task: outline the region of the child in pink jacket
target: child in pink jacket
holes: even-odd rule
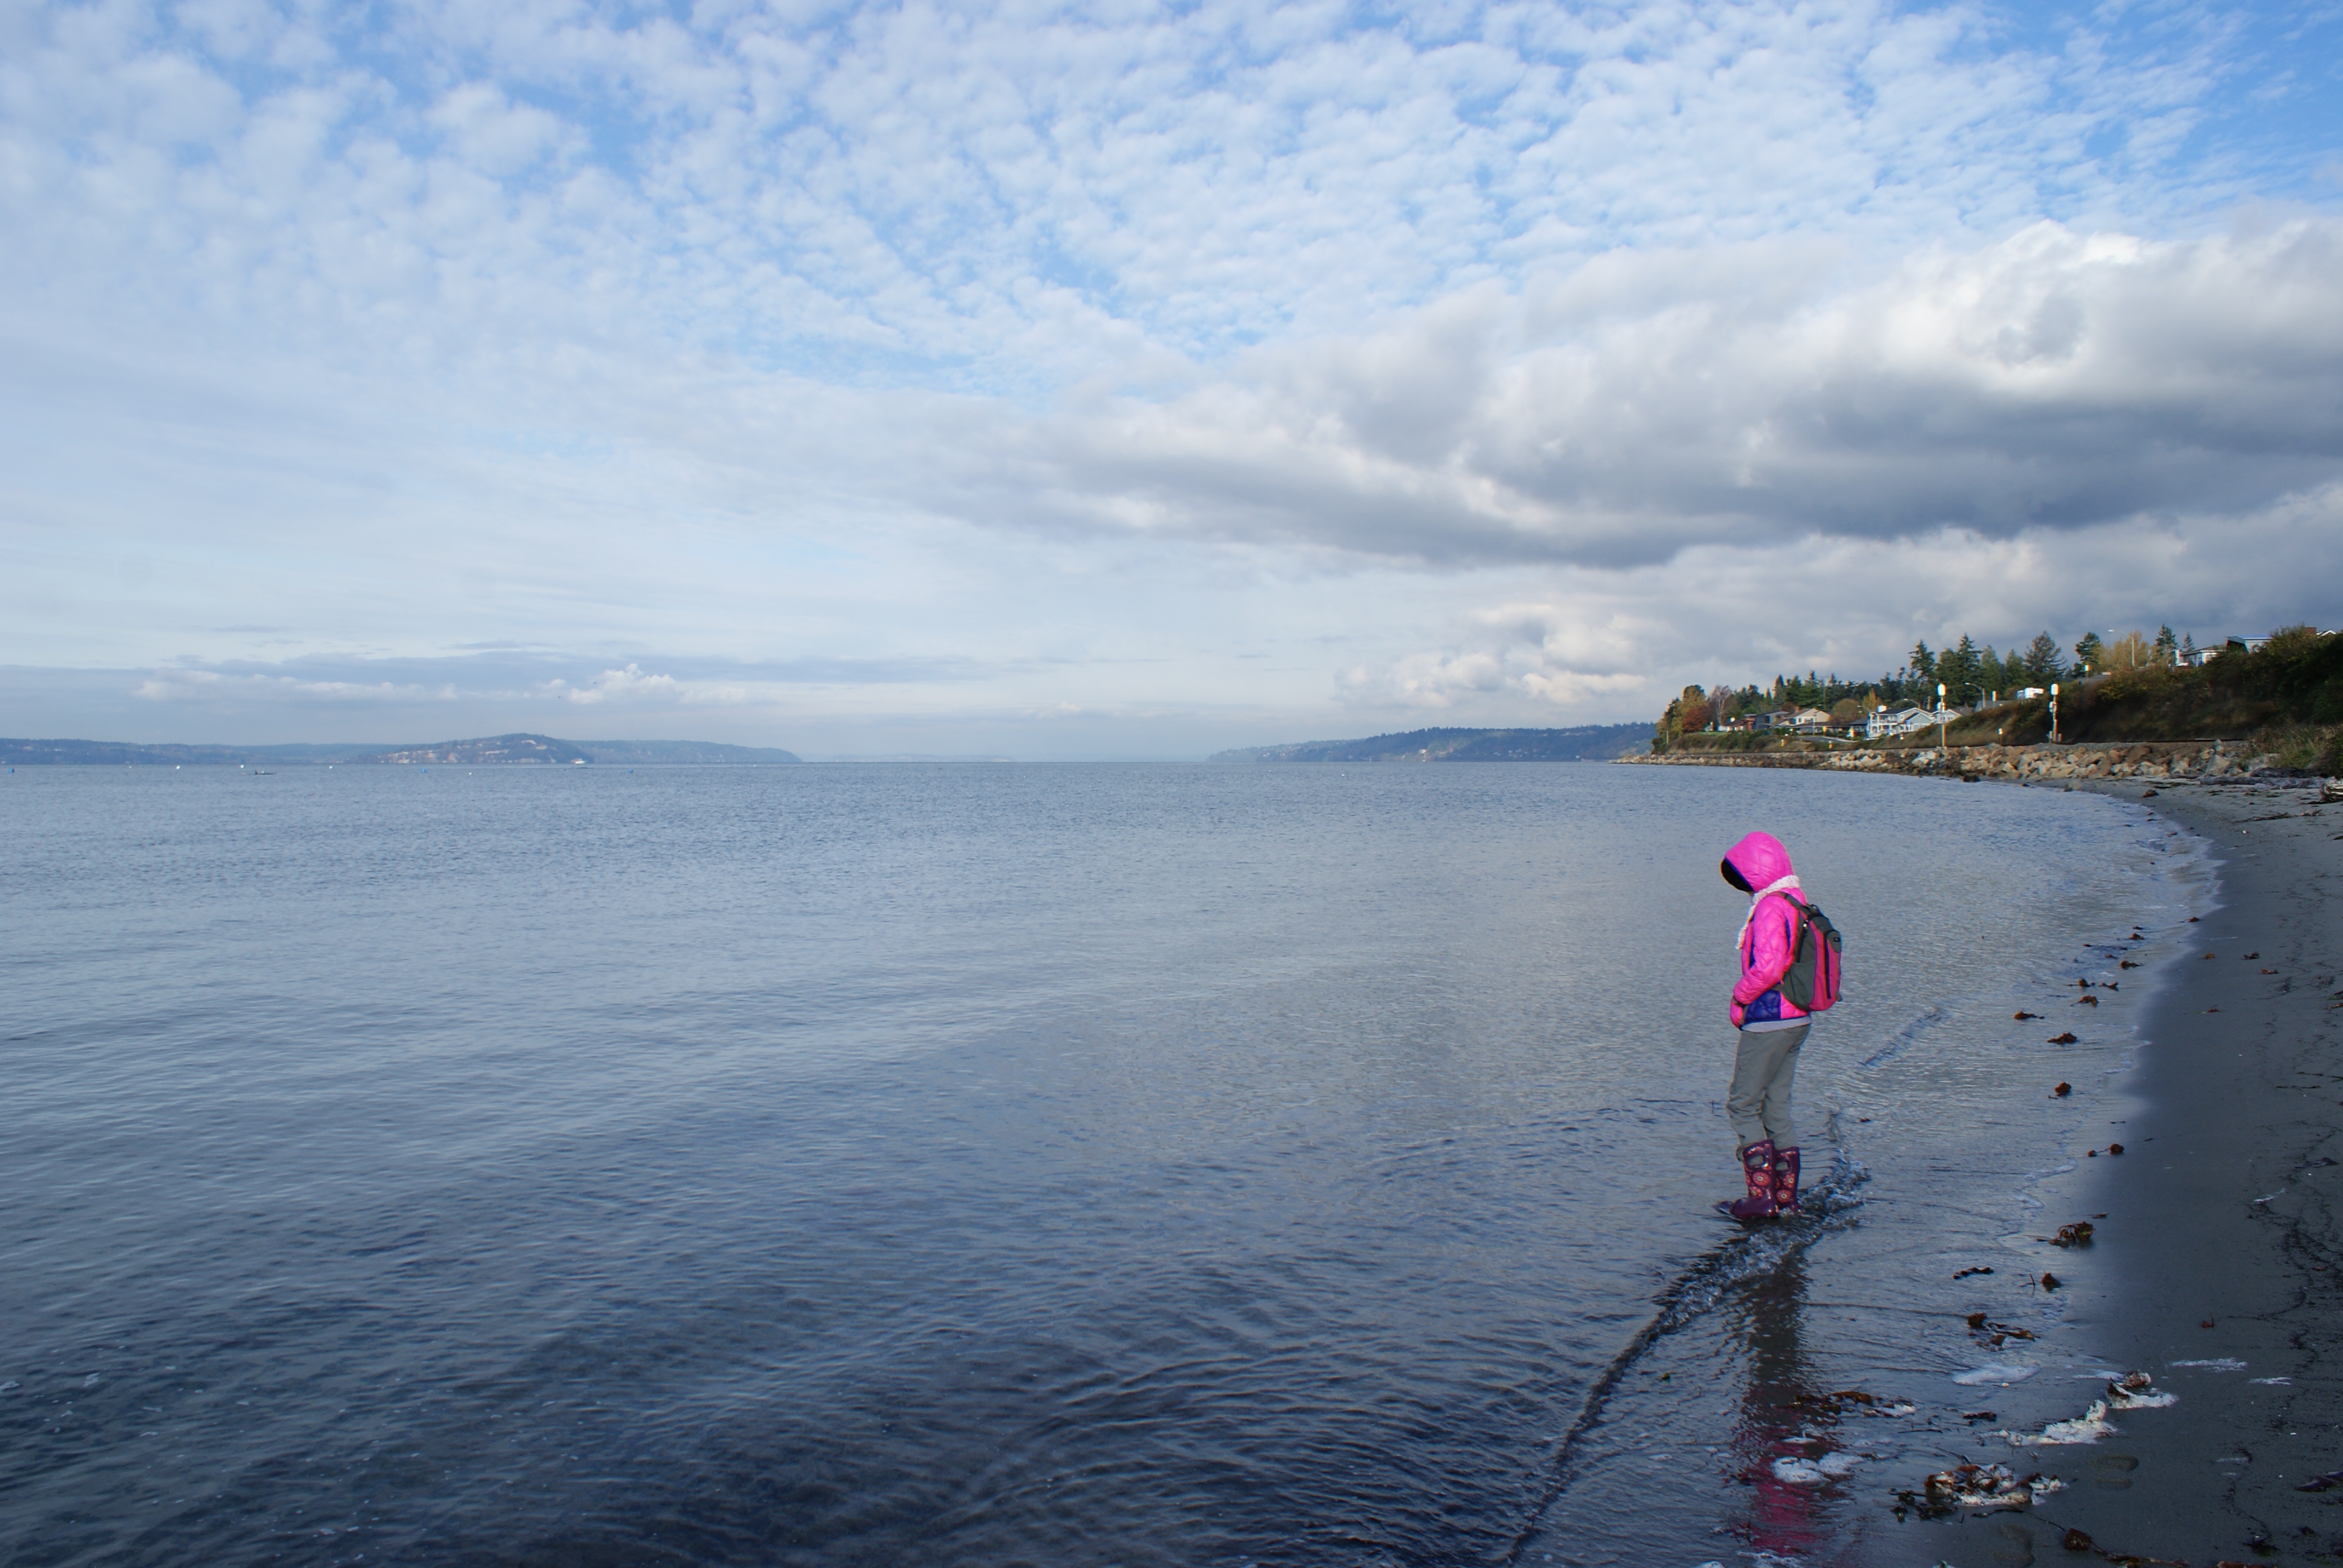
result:
[[[1726,1105],[1747,1187],[1746,1197],[1718,1206],[1735,1219],[1753,1220],[1795,1211],[1800,1175],[1799,1154],[1791,1116],[1792,1088],[1797,1057],[1810,1028],[1810,1018],[1784,996],[1781,984],[1795,953],[1800,885],[1785,846],[1766,832],[1751,832],[1727,851],[1719,867],[1725,881],[1751,896],[1751,908],[1736,944],[1741,972],[1731,994],[1729,1018],[1740,1035]]]

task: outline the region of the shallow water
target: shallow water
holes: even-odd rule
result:
[[[23,770],[4,779],[6,1027],[0,1232],[0,1556],[22,1563],[242,1562],[1431,1563],[1764,1551],[1736,1452],[1765,1448],[1784,1362],[1865,1355],[1944,1375],[1880,1316],[1948,1243],[1897,1211],[1915,1196],[2005,1231],[2083,1125],[2079,1100],[2032,1115],[2036,1046],[1983,1030],[2016,990],[2078,962],[2076,935],[2177,906],[2188,885],[2129,809],[2084,794],[1720,770],[1505,765],[1365,769],[900,766],[737,769]],[[1849,941],[1847,1000],[1815,1031],[1802,1072],[1811,1165],[1846,1147],[1835,1211],[1750,1247],[1707,1210],[1736,1184],[1720,1106],[1732,1041],[1722,1010],[1743,903],[1715,874],[1723,845],[1755,825],[1780,832]],[[1855,1539],[1885,1512],[1878,1487],[1835,1482],[1787,1495],[1817,1542]],[[1724,1454],[1684,1464],[1634,1434],[1677,1430]],[[1665,1392],[1665,1356],[1709,1381],[1701,1402]],[[2108,1029],[2081,1045],[2111,1070],[2124,1048]],[[1818,1302],[1862,1297],[1844,1334]]]

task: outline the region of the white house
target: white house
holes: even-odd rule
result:
[[[1865,730],[1866,739],[1897,737],[1926,728],[1937,722],[1935,712],[1906,702],[1901,708],[1875,709],[1866,720]]]

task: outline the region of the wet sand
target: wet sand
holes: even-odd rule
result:
[[[2103,1473],[2101,1446],[2019,1447],[2008,1439],[2076,1419],[2128,1364],[2103,1331],[2119,1245],[2066,1252],[2042,1238],[2111,1206],[2099,1196],[2110,1121],[2137,1117],[2143,1024],[2166,981],[2188,960],[2214,887],[2205,846],[2141,807],[2136,784],[2122,812],[2075,799],[2046,817],[2097,841],[2096,859],[2063,861],[2076,885],[2062,894],[2036,887],[2021,908],[1987,910],[1988,890],[1921,925],[1968,955],[1972,972],[1956,987],[1906,984],[1878,960],[1886,935],[1861,920],[1865,985],[1815,1032],[1798,1081],[1811,1185],[1798,1219],[1745,1230],[1719,1221],[1717,1242],[1669,1285],[1654,1317],[1562,1442],[1552,1493],[1509,1560],[1541,1568],[1622,1568],[1653,1563],[1909,1568],[2060,1560],[2059,1537],[2084,1522],[2054,1512]],[[1943,1505],[1918,1498],[1930,1473],[1969,1462],[2057,1480],[2032,1513]],[[1903,779],[1878,787],[2013,823],[2059,799],[2040,787],[2025,810],[2006,789]],[[2046,1269],[2069,1282],[2045,1292]]]
[[[2067,1269],[2067,1324],[2077,1339],[2178,1396],[2172,1408],[2116,1413],[2116,1432],[2096,1443],[2026,1451],[2026,1460],[2067,1478],[2068,1489],[2042,1500],[2028,1520],[2032,1548],[2045,1562],[2136,1558],[2171,1562],[2332,1563],[2343,1559],[2343,1480],[2322,1481],[2343,1466],[2343,804],[2319,806],[2315,786],[2163,784],[2147,806],[2214,844],[2219,900],[2193,928],[2195,940],[2147,1008],[2131,1088],[2140,1105],[2107,1131],[2127,1154],[2090,1160],[2072,1194],[2077,1208],[2102,1214],[2095,1244]],[[2013,1531],[1993,1542],[2005,1562],[2026,1560]],[[2089,1535],[2094,1550],[2071,1554],[2060,1544],[2069,1528]],[[2137,800],[2139,785],[2104,784],[2101,792]]]
[[[2144,808],[2143,830],[2177,829],[2208,844],[2216,880],[2174,903],[2107,912],[2142,927],[2082,930],[2066,978],[2026,980],[2017,1020],[1961,1020],[1958,1054],[2010,1063],[2007,1100],[1971,1105],[1972,1136],[1920,1161],[1904,1130],[1927,1105],[1923,1052],[1814,1083],[1824,1142],[1853,1151],[1859,1164],[1818,1213],[1751,1239],[1720,1293],[1721,1333],[1658,1334],[1574,1440],[1564,1487],[1513,1560],[1557,1567],[1660,1561],[1634,1523],[1644,1511],[1691,1514],[1703,1490],[1721,1502],[1714,1532],[1667,1543],[1686,1565],[1804,1563],[1818,1568],[1984,1568],[2005,1563],[2343,1563],[2343,804],[2319,806],[2315,786],[2095,779],[2075,784]],[[1948,1506],[1926,1495],[1926,1475],[1967,1462],[2044,1480],[2028,1507]],[[2104,1426],[2047,1445],[2015,1442],[2087,1417],[2113,1376],[2149,1373],[2148,1402],[2103,1412]],[[2062,1114],[2064,1158],[2045,1171],[2012,1165],[2015,1131]],[[2084,1219],[2097,1227],[2090,1245],[2062,1251],[2043,1238]]]

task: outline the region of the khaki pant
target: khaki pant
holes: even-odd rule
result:
[[[1795,1147],[1796,1140],[1791,1112],[1793,1081],[1799,1050],[1812,1026],[1803,1023],[1786,1030],[1739,1032],[1735,1069],[1726,1101],[1727,1115],[1736,1140],[1736,1152],[1761,1140],[1770,1140],[1778,1148]]]

